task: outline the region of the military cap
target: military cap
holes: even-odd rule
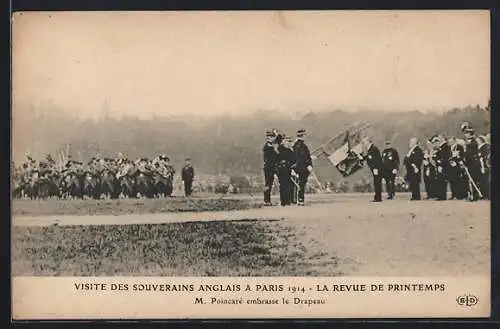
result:
[[[266,137],[273,137],[274,135],[275,134],[271,131],[267,131],[266,133]]]
[[[463,132],[468,129],[471,128],[470,123],[468,122],[463,122],[460,126],[461,131]]]
[[[432,136],[429,140],[432,143],[440,142],[441,140],[439,136],[437,135]]]
[[[304,136],[306,133],[305,129],[299,129],[297,132],[297,136],[300,137]]]
[[[482,135],[481,135],[477,137],[482,143],[487,143],[487,141],[486,136]]]
[[[464,129],[464,132],[467,133],[474,133],[475,131],[475,129],[473,128],[468,128]]]
[[[189,158],[184,159],[187,161],[191,161],[191,159]]]

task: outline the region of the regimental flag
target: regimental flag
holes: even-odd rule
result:
[[[363,151],[362,142],[361,144],[364,129],[369,127],[369,123],[359,123],[361,124],[356,124],[350,127],[344,132],[332,138],[319,148],[312,153],[318,154],[321,153],[327,156],[328,159],[335,168],[345,177],[352,175],[363,167],[362,161],[358,157]]]

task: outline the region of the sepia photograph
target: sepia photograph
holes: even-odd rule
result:
[[[151,290],[151,285],[137,283],[134,278],[179,278],[184,283],[167,285],[169,289],[189,290],[187,279],[196,278],[195,291],[205,280],[223,278],[273,279],[274,284],[261,287],[265,293],[302,288],[279,284],[280,278],[295,278],[294,282],[327,277],[347,280],[397,278],[448,278],[455,280],[480,278],[489,284],[480,291],[463,289],[449,300],[456,307],[481,302],[485,313],[491,271],[490,236],[490,116],[490,22],[489,11],[449,11],[76,12],[18,12],[12,17],[12,133],[11,156],[12,216],[11,276],[18,279],[79,278],[70,289],[93,290],[92,280],[124,277],[131,282],[125,290]],[[435,294],[445,290],[445,285],[431,280],[427,284],[408,282],[387,285],[399,301],[407,294]],[[13,297],[26,304],[29,297],[14,285]],[[305,290],[321,290],[319,285],[306,285]],[[459,311],[471,315],[470,308]]]

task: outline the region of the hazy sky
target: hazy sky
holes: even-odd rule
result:
[[[488,12],[367,12],[207,12],[161,13],[157,12],[129,13],[26,13],[13,19],[13,58],[14,112],[17,106],[31,104],[38,106],[52,103],[70,113],[77,113],[81,116],[99,116],[106,103],[111,115],[127,114],[145,116],[151,115],[240,113],[260,109],[273,109],[287,111],[333,109],[381,108],[389,110],[440,109],[470,104],[487,104],[490,88],[490,37]]]

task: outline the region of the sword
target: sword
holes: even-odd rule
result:
[[[294,189],[296,193],[294,193],[296,198],[296,203],[298,206],[299,200],[298,196],[299,192],[299,188],[300,188],[298,183],[294,176],[292,176],[291,179],[294,185],[295,185],[295,189]]]
[[[469,187],[471,184],[478,193],[481,198],[483,198],[483,196],[480,190],[472,178],[468,169],[464,164],[463,168],[465,171],[469,181]]]

